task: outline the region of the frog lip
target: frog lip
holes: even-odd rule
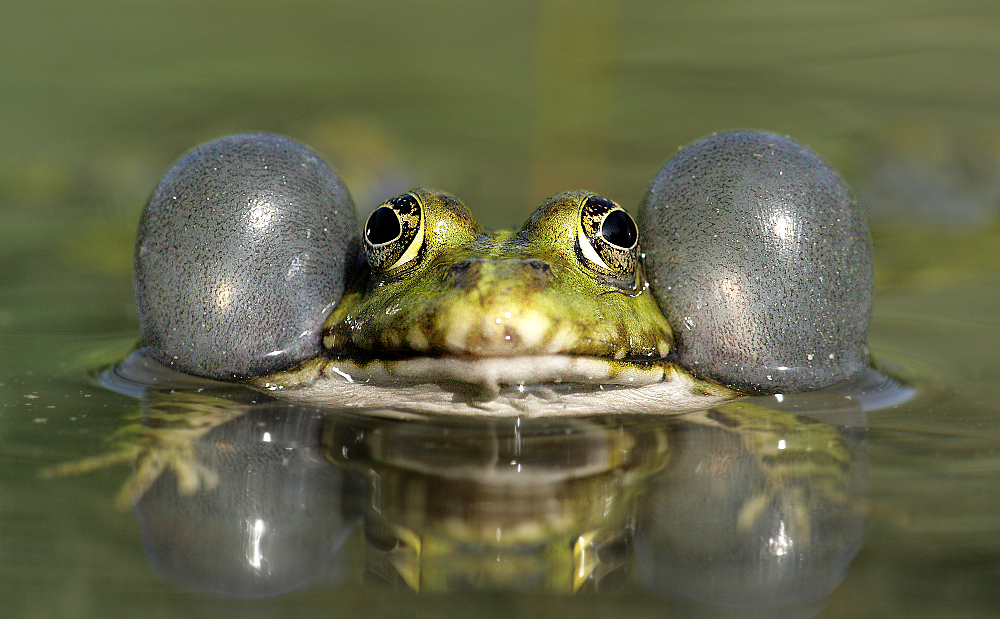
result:
[[[550,363],[555,359],[587,359],[596,364],[610,364],[647,366],[651,364],[672,362],[677,354],[665,341],[654,347],[625,346],[584,338],[580,340],[565,332],[557,332],[554,339],[547,339],[535,345],[527,345],[520,338],[500,337],[467,338],[419,347],[390,346],[377,350],[352,346],[325,350],[325,357],[336,362],[344,362],[362,366],[374,363],[415,363],[425,360],[443,364],[459,363],[468,365],[501,363],[530,365],[538,363]]]

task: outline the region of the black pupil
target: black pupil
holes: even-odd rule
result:
[[[621,248],[631,248],[634,244],[637,238],[637,230],[633,221],[629,215],[621,210],[612,210],[604,219],[601,225],[600,233],[602,237],[610,243]]]
[[[391,208],[385,206],[381,206],[372,213],[367,222],[365,233],[366,240],[372,245],[380,245],[391,241],[399,237],[401,231],[399,218]]]

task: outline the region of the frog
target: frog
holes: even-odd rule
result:
[[[661,403],[680,409],[690,400],[706,404],[732,398],[735,392],[722,386],[691,381],[666,359],[675,346],[671,329],[648,289],[640,266],[637,226],[627,212],[612,201],[585,191],[561,193],[547,200],[519,230],[484,231],[461,202],[445,192],[420,188],[386,202],[372,213],[364,229],[364,258],[323,327],[323,348],[331,353],[294,369],[250,383],[277,391],[290,390],[299,402],[339,404],[347,390],[355,392],[350,401],[388,407],[398,400],[420,400],[422,393],[460,394],[463,410],[502,413],[511,409],[526,414],[544,407],[552,414],[582,412],[599,390],[644,389]],[[451,394],[433,410],[444,412],[456,408]],[[389,400],[381,397],[389,385],[394,388]]]
[[[330,557],[309,523],[341,524],[327,503],[341,489],[349,505],[363,509],[365,569],[394,586],[430,591],[537,587],[564,592],[604,590],[630,569],[632,550],[657,556],[682,555],[676,571],[655,561],[646,586],[734,605],[751,598],[771,604],[781,592],[828,591],[800,579],[831,563],[835,576],[854,554],[863,503],[854,453],[840,427],[843,417],[807,418],[808,403],[793,396],[828,396],[814,410],[865,409],[864,395],[901,400],[871,366],[866,342],[872,294],[870,241],[859,202],[827,163],[795,141],[768,133],[745,131],[712,135],[681,150],[654,176],[635,218],[617,203],[590,190],[563,191],[548,199],[519,228],[487,230],[458,198],[438,189],[416,188],[377,205],[359,227],[353,200],[339,177],[315,152],[287,138],[264,134],[229,136],[198,147],[178,160],[154,191],[141,217],[135,252],[135,289],[141,337],[138,348],[101,377],[105,386],[142,398],[140,413],[111,436],[108,453],[43,470],[51,478],[128,462],[132,470],[115,503],[135,509],[145,530],[161,535],[150,556],[182,583],[255,596],[288,590],[294,578],[315,579],[310,551],[280,552],[282,536],[289,533]],[[364,481],[364,500],[358,502],[354,485],[297,486],[318,479],[340,479],[338,470]],[[645,504],[648,486],[680,487],[676,497]],[[254,523],[257,544],[249,554],[244,523]],[[702,535],[674,534],[695,520]],[[702,484],[678,485],[691,470]],[[178,527],[177,513],[196,523]]]
[[[871,246],[861,203],[827,162],[795,140],[758,130],[715,133],[680,150],[652,180],[635,218],[613,200],[583,189],[551,196],[519,229],[485,230],[458,198],[437,189],[418,188],[379,204],[360,227],[351,195],[337,174],[311,149],[288,138],[264,133],[222,137],[188,152],[170,169],[153,193],[141,217],[135,251],[135,288],[141,335],[139,353],[150,362],[190,375],[242,384],[294,402],[331,407],[390,408],[422,413],[484,415],[579,415],[591,412],[668,414],[701,410],[748,395],[816,390],[844,382],[871,366],[866,339],[872,308]]]
[[[133,467],[117,498],[118,507],[156,510],[168,484],[153,485],[172,472],[184,513],[207,504],[214,515],[233,507],[259,509],[262,486],[239,486],[248,465],[225,432],[247,416],[260,445],[274,446],[262,417],[323,421],[325,463],[358,474],[385,503],[365,515],[370,567],[387,580],[418,590],[445,590],[453,586],[521,587],[524,561],[497,566],[497,556],[544,557],[544,586],[567,592],[597,587],[626,563],[634,535],[645,533],[635,517],[642,483],[684,456],[685,433],[691,425],[736,438],[761,478],[731,502],[730,535],[757,548],[773,526],[807,558],[818,525],[810,505],[832,506],[849,521],[861,507],[852,495],[853,456],[836,426],[797,414],[801,403],[786,401],[789,411],[760,405],[762,400],[818,389],[840,394],[839,405],[866,406],[858,395],[889,391],[871,365],[866,338],[872,307],[871,247],[861,204],[828,163],[796,141],[757,130],[713,134],[682,149],[653,177],[635,217],[614,201],[587,189],[556,193],[516,229],[486,230],[458,198],[438,189],[416,188],[375,206],[360,227],[350,191],[318,154],[291,139],[268,134],[244,134],[216,139],[183,155],[156,187],[140,219],[133,262],[140,345],[100,382],[143,399],[139,420],[116,431],[109,453],[45,470],[45,477],[79,473],[121,462]],[[409,477],[433,477],[436,498],[462,500],[440,487],[471,473],[507,500],[532,480],[520,465],[533,463],[528,428],[533,424],[566,463],[588,464],[564,475],[580,488],[579,499],[545,503],[554,509],[499,515],[487,524],[411,509]],[[594,425],[608,445],[588,461],[588,446],[564,442],[560,430]],[[714,482],[735,460],[711,448],[691,452]],[[787,584],[784,546],[767,567]],[[247,585],[246,553],[234,558],[240,586]],[[438,456],[467,450],[475,466]],[[270,512],[249,512],[235,522],[265,522]],[[225,562],[213,555],[208,575],[226,574]],[[671,536],[653,529],[651,539],[666,546]],[[181,551],[178,566],[205,556]],[[629,424],[649,424],[648,431],[628,432]],[[265,584],[252,580],[250,590],[257,596]],[[473,440],[454,440],[464,426]],[[497,428],[508,428],[510,439],[499,440]],[[379,429],[388,417],[395,432]]]

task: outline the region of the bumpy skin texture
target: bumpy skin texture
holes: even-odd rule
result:
[[[150,198],[140,221],[134,259],[134,282],[143,343],[155,359],[183,372],[212,378],[227,379],[268,374],[320,354],[322,323],[343,292],[345,265],[358,246],[356,214],[351,196],[335,172],[313,151],[285,137],[263,134],[232,135],[205,144],[184,155],[167,173]]]
[[[638,216],[647,276],[677,339],[677,360],[697,375],[752,392],[769,393],[815,389],[835,384],[862,370],[868,364],[867,333],[871,315],[873,281],[869,232],[858,203],[841,179],[825,161],[795,141],[762,131],[740,131],[713,135],[689,145],[666,164],[650,185]]]

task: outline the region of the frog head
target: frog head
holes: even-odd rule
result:
[[[672,332],[648,288],[641,268],[638,230],[630,215],[614,202],[585,191],[562,193],[547,200],[519,230],[486,231],[478,225],[462,202],[445,193],[419,188],[382,204],[369,217],[363,231],[364,253],[344,296],[326,322],[323,345],[335,355],[356,358],[398,359],[418,356],[515,357],[546,355],[573,355],[632,361],[663,359],[672,348]]]
[[[780,393],[822,388],[848,379],[868,367],[867,331],[872,307],[871,248],[861,205],[835,171],[817,155],[790,139],[757,130],[713,134],[679,151],[654,178],[634,220],[615,203],[588,192],[563,192],[546,201],[521,229],[491,232],[480,227],[459,200],[440,192],[419,188],[378,206],[358,234],[353,201],[337,174],[308,148],[280,136],[254,134],[222,138],[189,152],[169,171],[154,192],[141,219],[135,254],[136,297],[143,345],[154,360],[190,374],[300,393],[302,401],[377,406],[426,395],[399,389],[458,382],[486,386],[485,396],[496,396],[499,387],[583,385],[587,391],[675,382],[671,396],[659,392],[611,398],[631,412],[638,402],[703,407],[705,402],[687,400],[687,393]],[[397,390],[366,400],[359,385]]]

